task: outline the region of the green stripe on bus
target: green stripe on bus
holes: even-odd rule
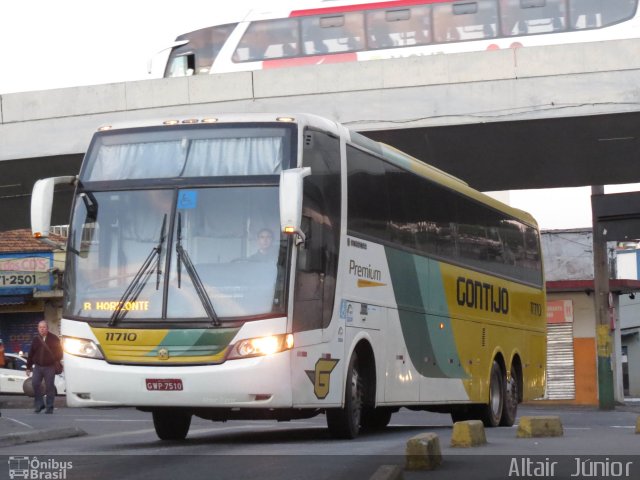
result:
[[[440,378],[462,378],[467,377],[460,363],[448,314],[444,289],[438,263],[432,260],[385,246],[402,332],[409,355],[417,371],[425,377]],[[444,328],[439,328],[442,322]]]
[[[215,329],[214,330],[206,329],[179,330],[169,331],[157,347],[146,355],[149,356],[156,356],[160,348],[167,347],[174,347],[176,356],[208,356],[218,354],[224,350],[235,336],[240,328]]]

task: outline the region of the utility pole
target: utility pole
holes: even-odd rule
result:
[[[610,410],[614,409],[613,371],[611,358],[612,354],[612,342],[610,328],[609,310],[612,305],[610,305],[609,275],[608,255],[604,229],[598,222],[595,212],[592,216],[593,234],[593,244],[595,304],[597,333],[598,377],[598,387],[599,409],[604,410]],[[592,195],[604,195],[604,186],[591,186]]]

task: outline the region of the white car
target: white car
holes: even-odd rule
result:
[[[0,368],[0,395],[7,394],[22,394],[32,392],[32,387],[27,389],[23,389],[23,384],[27,378],[26,371],[27,359],[17,354],[11,353],[5,353],[5,366]],[[56,395],[64,395],[66,392],[64,373],[55,376]]]

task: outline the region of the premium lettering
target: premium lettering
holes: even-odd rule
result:
[[[457,278],[456,285],[457,302],[459,306],[464,306],[493,313],[498,313],[507,314],[509,310],[509,293],[507,289],[502,287],[497,287],[492,284],[460,276]]]
[[[354,275],[359,278],[362,278],[377,281],[381,281],[381,271],[377,269],[372,268],[371,265],[365,266],[357,264],[354,260],[350,260],[349,267],[349,274]]]

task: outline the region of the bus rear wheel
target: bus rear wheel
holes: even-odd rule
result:
[[[356,438],[359,434],[364,402],[365,390],[364,378],[361,372],[358,361],[358,357],[355,352],[350,360],[346,382],[344,408],[336,409],[330,409],[326,410],[327,425],[332,436],[336,438],[349,439]]]
[[[486,427],[497,427],[500,423],[502,417],[505,400],[505,384],[503,370],[496,360],[493,363],[489,380],[489,403],[481,407],[481,419]]]
[[[192,416],[188,413],[170,409],[165,409],[161,410],[155,410],[152,412],[154,428],[159,439],[164,440],[184,440],[188,433],[190,426]]]
[[[519,397],[519,376],[516,368],[512,365],[510,372],[510,378],[506,381],[505,388],[505,398],[502,416],[500,422],[500,426],[511,426],[515,423],[517,412]]]

